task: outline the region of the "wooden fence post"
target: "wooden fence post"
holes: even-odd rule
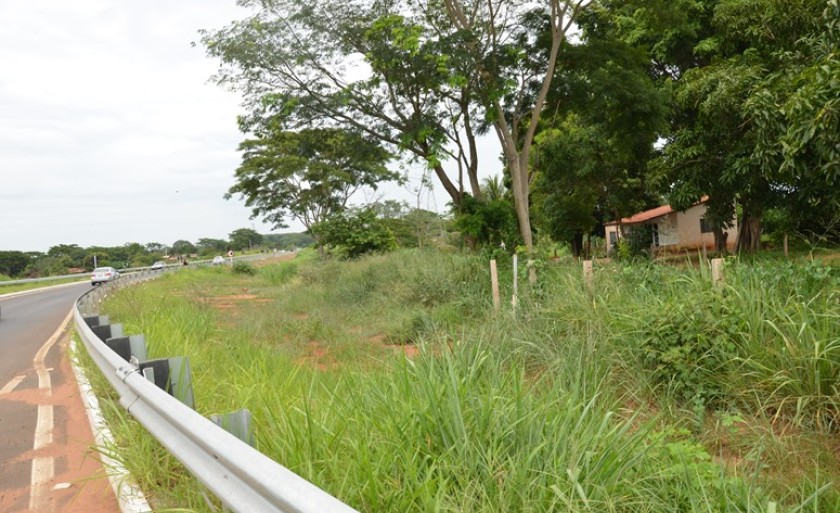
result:
[[[518,254],[514,253],[513,256],[513,293],[511,302],[513,309],[516,309],[518,305]]]
[[[594,289],[593,280],[593,264],[592,260],[583,260],[583,275],[584,283],[588,291],[592,293]]]
[[[721,258],[716,258],[711,260],[712,278],[713,286],[719,289],[723,287],[725,283],[724,274],[724,267],[723,269],[724,260]]]
[[[498,276],[496,259],[492,259],[490,262],[491,278],[491,282],[494,308],[497,312],[500,308],[500,297]]]

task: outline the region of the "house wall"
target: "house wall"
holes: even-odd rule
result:
[[[709,249],[714,249],[714,236],[713,232],[701,233],[701,218],[703,218],[706,212],[706,208],[705,204],[699,204],[691,207],[684,212],[677,212],[677,218],[680,246],[687,249],[696,249],[701,248],[705,245]],[[727,229],[728,234],[727,243],[728,249],[733,250],[737,236],[737,226],[736,219],[733,218],[733,227]]]
[[[679,222],[677,213],[671,213],[650,221],[650,224],[656,224],[659,235],[659,246],[674,246],[680,244]]]
[[[645,222],[644,224],[656,224],[659,232],[659,244],[665,251],[681,249],[699,249],[705,245],[710,250],[714,248],[714,236],[713,232],[701,233],[701,220],[706,212],[706,204],[699,204],[691,207],[684,212],[674,212]],[[734,250],[737,234],[737,220],[733,217],[732,226],[728,230],[727,246],[729,250]],[[618,233],[618,225],[606,225],[605,230],[605,248],[608,252],[613,248],[610,239],[610,233]],[[624,231],[617,238],[625,238],[629,226],[623,225]]]
[[[710,249],[714,243],[714,233],[701,233],[701,218],[705,215],[706,209],[705,204],[699,204],[691,207],[684,212],[677,212],[678,231],[680,244],[683,248],[692,249],[701,248],[704,244]]]

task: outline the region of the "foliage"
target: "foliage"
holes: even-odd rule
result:
[[[733,320],[715,295],[707,294],[680,298],[673,302],[668,299],[654,302],[646,312],[646,318],[641,321],[641,329],[638,337],[640,356],[655,385],[661,386],[680,400],[687,400],[701,408],[722,398],[725,382],[732,370],[728,365],[735,356],[735,341],[739,327],[737,321]]]
[[[465,169],[473,193],[478,194],[478,155],[475,138],[477,114],[472,103],[473,90],[477,85],[475,71],[465,67],[461,57],[465,42],[462,35],[445,27],[431,26],[431,20],[443,21],[439,6],[426,12],[422,6],[408,1],[367,3],[293,0],[260,4],[257,14],[220,30],[202,31],[202,41],[210,55],[219,59],[223,66],[216,78],[220,84],[234,86],[243,92],[250,111],[244,122],[262,124],[269,118],[285,129],[336,127],[364,134],[365,138],[392,151],[424,162],[435,174],[454,202],[459,203],[464,184],[454,170],[447,171],[442,164],[450,157]],[[348,65],[360,64],[361,73],[347,73]]]
[[[253,276],[253,275],[257,274],[257,270],[250,264],[246,262],[235,262],[231,268],[231,272],[234,274],[245,275]]]
[[[312,232],[322,245],[331,247],[333,252],[344,258],[355,258],[367,253],[391,251],[396,248],[396,240],[386,222],[377,216],[375,211],[370,208],[364,208],[354,212],[344,213],[337,213],[312,227]]]
[[[454,220],[453,227],[461,233],[471,247],[482,246],[496,247],[504,244],[508,247],[513,248],[517,246],[520,240],[517,227],[517,221],[514,207],[505,199],[496,199],[479,202],[470,196],[465,194],[460,210],[454,211]]]
[[[263,240],[266,245],[277,249],[290,250],[311,246],[316,242],[313,237],[307,233],[282,233],[280,234],[263,234]]]
[[[171,252],[176,255],[189,255],[197,253],[197,249],[191,242],[184,240],[178,240],[173,243],[171,247]]]
[[[230,249],[230,242],[221,239],[205,238],[200,238],[195,244],[200,254],[205,256],[222,254]]]
[[[230,248],[237,251],[249,250],[259,246],[263,243],[263,236],[254,230],[246,228],[241,228],[236,230],[235,230],[229,234]]]
[[[3,274],[11,276],[19,276],[27,267],[30,263],[30,259],[27,255],[20,251],[0,251],[0,274]]]
[[[407,203],[390,200],[369,205],[385,223],[394,235],[396,243],[399,247],[424,247],[430,244],[444,232],[445,222],[440,215],[434,212],[418,208],[410,208]]]
[[[194,376],[200,412],[228,411],[244,405],[253,411],[259,449],[360,511],[643,511],[654,513],[678,511],[767,512],[771,501],[778,511],[835,512],[840,496],[830,484],[840,478],[832,427],[827,421],[840,391],[812,388],[817,376],[838,361],[831,344],[840,315],[836,294],[840,276],[818,264],[728,261],[726,289],[714,291],[704,268],[597,264],[593,295],[583,286],[579,265],[545,265],[540,290],[521,290],[519,309],[492,312],[486,261],[476,256],[409,250],[340,262],[307,257],[247,278],[211,269],[191,269],[109,296],[103,310],[130,330],[146,332],[153,355],[188,354],[195,367],[209,370]],[[135,422],[117,423],[127,464],[164,507],[211,511],[201,489]],[[644,366],[642,348],[652,348],[656,358],[685,376],[683,394],[669,393],[664,372],[654,379],[653,366]],[[216,309],[213,298],[233,296],[245,284],[261,299]],[[502,291],[511,290],[509,267],[500,272]],[[709,401],[699,405],[690,401],[695,385]],[[723,348],[702,337],[725,339]],[[724,352],[735,358],[714,362]],[[692,368],[707,380],[695,379]]]
[[[738,207],[740,220],[738,250],[755,251],[759,246],[763,213],[772,207],[789,210],[791,219],[807,218],[822,210],[840,210],[835,186],[837,164],[832,142],[839,138],[835,100],[830,82],[837,69],[836,58],[831,57],[831,21],[837,18],[823,0],[709,0],[654,3],[624,0],[603,2],[593,23],[595,33],[610,35],[647,52],[651,59],[651,75],[659,81],[660,89],[672,97],[671,129],[661,156],[652,162],[653,180],[675,208],[682,209],[708,194],[709,217],[718,233],[723,233]]]
[[[385,167],[391,156],[375,142],[356,132],[334,129],[305,129],[295,132],[281,130],[272,119],[263,126],[249,128],[255,132],[256,138],[244,141],[239,148],[243,152],[242,163],[236,172],[236,184],[229,189],[226,198],[238,193],[244,198],[247,206],[252,207],[252,217],[261,216],[276,227],[286,227],[286,218],[298,219],[309,231],[315,225],[344,209],[350,197],[362,187],[376,188],[379,182],[396,179],[397,175]]]

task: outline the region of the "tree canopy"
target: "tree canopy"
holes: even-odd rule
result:
[[[325,0],[246,0],[255,14],[221,29],[202,31],[202,41],[209,55],[221,61],[217,81],[243,92],[246,110],[239,126],[252,137],[242,144],[243,160],[229,194],[241,193],[255,213],[282,227],[287,216],[313,226],[346,204],[331,175],[315,173],[328,155],[295,153],[314,146],[310,140],[353,137],[358,145],[401,159],[421,161],[433,171],[463,221],[502,213],[498,200],[513,208],[520,241],[530,250],[533,246],[532,222],[545,235],[579,245],[580,236],[641,209],[666,201],[680,211],[708,195],[706,218],[711,222],[720,248],[727,225],[739,214],[739,250],[755,251],[761,242],[762,218],[770,210],[792,230],[840,224],[840,124],[838,112],[838,0],[443,0],[414,0],[329,2]],[[486,198],[479,174],[487,156],[478,153],[477,136],[494,133],[500,143],[507,192],[503,198]]]
[[[318,128],[290,131],[282,130],[278,124],[270,123],[257,129],[255,138],[244,141],[240,146],[242,153],[242,163],[236,171],[236,184],[231,187],[226,197],[238,194],[245,198],[247,206],[252,207],[253,216],[259,216],[279,227],[286,227],[287,218],[298,220],[308,229],[332,215],[343,210],[351,196],[362,187],[376,188],[381,181],[397,179],[398,175],[385,167],[391,155],[375,142],[356,132],[338,129]]]

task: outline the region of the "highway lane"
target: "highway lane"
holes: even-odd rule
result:
[[[19,295],[0,299],[0,387],[6,384],[23,370],[30,368],[36,352],[53,333],[66,316],[77,298],[91,287],[87,281],[82,283],[39,291],[32,291]]]
[[[80,481],[86,477],[77,473],[84,466],[88,477],[98,470],[84,462],[93,440],[65,349],[67,338],[62,326],[70,320],[68,316],[76,299],[92,286],[86,282],[24,293],[0,299],[0,512],[48,512],[71,511],[69,504],[79,505],[72,496],[78,495],[80,487],[74,480]]]

